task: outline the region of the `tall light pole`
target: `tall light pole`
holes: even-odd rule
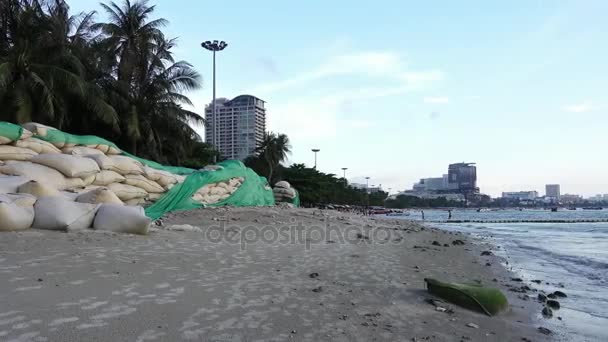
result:
[[[366,181],[366,197],[367,201],[366,206],[366,215],[369,215],[369,206],[370,202],[369,199],[370,195],[369,190],[369,181],[370,177],[365,177]]]
[[[346,170],[349,168],[344,167],[342,168],[343,172],[343,176],[345,183],[345,185],[347,185],[346,174]]]
[[[310,151],[314,152],[315,158],[314,168],[316,169],[317,167],[317,153],[321,150],[319,149],[313,149]]]
[[[213,89],[212,112],[212,143],[219,153],[219,147],[217,144],[218,141],[217,136],[217,129],[216,106],[216,52],[221,51],[226,48],[228,44],[224,41],[213,40],[215,41],[206,41],[200,44],[202,47],[208,50],[213,52]],[[213,157],[213,162],[216,163],[217,161],[217,157],[215,154]]]

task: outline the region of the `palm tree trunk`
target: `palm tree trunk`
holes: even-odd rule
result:
[[[273,167],[272,166],[269,162],[269,168],[268,183],[271,184],[272,184]]]
[[[133,138],[135,137],[131,137],[129,138],[130,142],[130,153],[134,155],[137,155],[137,139]]]

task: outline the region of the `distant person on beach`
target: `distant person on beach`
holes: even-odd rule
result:
[[[422,220],[425,220],[425,215],[423,210],[421,210],[422,218]]]
[[[448,220],[451,220],[452,216],[452,210],[448,210]]]

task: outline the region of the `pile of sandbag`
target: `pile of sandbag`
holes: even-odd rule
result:
[[[0,197],[0,230],[11,230],[33,228],[60,230],[90,228],[142,233],[148,230],[140,223],[146,221],[142,207],[117,209],[121,206],[138,206],[147,205],[158,200],[176,184],[184,182],[186,177],[143,165],[140,161],[125,155],[109,142],[101,144],[75,145],[73,137],[48,126],[36,123],[28,123],[20,126],[0,121]],[[201,204],[208,205],[222,202],[236,192],[245,181],[244,177],[236,177],[228,180],[204,185],[191,198]],[[121,220],[110,220],[112,212],[118,217],[132,217],[134,228],[128,222],[111,229],[111,225]],[[222,166],[212,165],[200,171],[220,171]]]
[[[37,182],[36,187],[45,187],[43,194],[63,197],[73,200],[77,198],[94,204],[107,203],[134,205],[148,204],[157,200],[177,183],[183,181],[185,177],[145,166],[137,160],[120,154],[120,150],[109,144],[77,145],[60,138],[48,141],[42,140],[54,132],[59,132],[55,128],[36,123],[27,123],[21,127],[8,123],[0,123],[0,174],[20,177]],[[51,194],[49,189],[57,190]],[[60,137],[60,133],[54,135]]]
[[[296,198],[297,194],[296,190],[286,181],[278,181],[273,189],[273,193],[275,198],[275,202],[279,203],[280,202],[287,202],[291,203]]]
[[[243,177],[237,177],[224,181],[215,183],[211,183],[206,185],[202,187],[192,196],[192,200],[199,203],[208,205],[218,203],[225,200],[237,191],[245,180]]]

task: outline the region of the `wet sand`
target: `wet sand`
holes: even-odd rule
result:
[[[474,244],[466,236],[433,229],[401,220],[373,219],[331,211],[269,208],[221,208],[172,213],[148,237],[90,231],[61,233],[33,230],[0,234],[0,341],[7,341],[305,341],[522,341],[522,337],[536,342],[550,338],[536,330],[539,325],[530,318],[542,308],[536,301],[519,299],[523,294],[507,291],[507,286],[517,286],[495,256],[480,257],[480,251],[488,247]],[[441,312],[425,300],[431,297],[423,288],[426,276],[451,281],[479,280],[502,288],[509,297],[512,311],[496,317],[490,317],[449,304],[442,305],[449,312]],[[322,235],[328,225],[335,235]],[[452,245],[459,238],[465,245]],[[194,231],[174,231],[168,229],[185,229]]]

